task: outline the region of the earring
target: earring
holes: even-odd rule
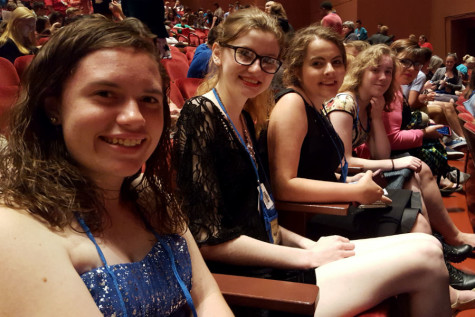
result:
[[[50,116],[50,120],[53,125],[56,125],[58,123],[58,119],[57,118],[52,116],[51,118]]]

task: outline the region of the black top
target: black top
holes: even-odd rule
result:
[[[301,147],[299,164],[298,168],[297,177],[326,181],[337,181],[335,174],[336,169],[339,167],[344,154],[344,145],[328,119],[319,112],[302,97],[305,104],[305,109],[307,116],[307,131]],[[291,89],[287,89],[277,96],[279,98],[288,93],[299,93]]]
[[[0,57],[2,57],[8,59],[11,63],[15,63],[14,62],[17,57],[25,55],[26,54],[21,53],[17,46],[13,41],[12,39],[8,38],[4,45],[0,46]]]

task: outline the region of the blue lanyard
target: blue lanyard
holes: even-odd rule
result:
[[[252,157],[243,139],[239,133],[237,129],[226,110],[215,88],[213,88],[213,92],[221,108],[226,115],[235,132],[244,148],[248,154],[254,168],[258,184],[260,184],[260,179],[256,163]]]
[[[114,287],[119,298],[120,305],[123,313],[124,317],[128,316],[127,310],[125,306],[125,302],[121,292],[118,284],[117,279],[111,268],[107,263],[104,255],[102,251],[96,241],[89,228],[81,217],[77,213],[76,217],[79,223],[91,241],[93,242],[107,272],[111,278],[113,282]],[[170,260],[173,272],[183,292],[187,302],[189,306],[192,311],[194,317],[198,317],[196,311],[191,295],[182,279],[181,278],[178,273],[173,253],[170,247],[166,241],[162,239],[159,235],[153,232],[160,244],[165,250]],[[151,229],[148,225],[146,222],[147,227]]]
[[[348,164],[346,158],[344,154],[344,146],[343,149],[343,155],[340,151],[340,148],[332,136],[325,123],[323,121],[323,124],[322,124],[327,131],[328,136],[332,142],[335,148],[340,159],[341,175],[340,180],[342,183],[346,183],[346,179],[348,174]],[[323,119],[326,119],[329,123],[331,126],[331,123],[329,119],[324,104],[322,107],[322,111],[325,115]],[[336,135],[336,131],[332,131],[335,133]],[[341,143],[340,141],[340,145],[341,147]]]

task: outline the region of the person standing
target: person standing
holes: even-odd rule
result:
[[[336,32],[339,34],[342,34],[342,21],[340,17],[333,9],[332,3],[329,1],[325,1],[320,4],[320,9],[323,15],[324,15],[321,21],[321,25],[327,27],[331,28]]]

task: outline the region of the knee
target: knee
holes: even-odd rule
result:
[[[426,182],[433,181],[434,179],[432,172],[429,167],[425,162],[422,162],[421,170],[419,173],[422,180]]]
[[[425,236],[418,236],[416,241],[414,241],[414,253],[417,258],[415,261],[413,268],[415,273],[420,277],[432,279],[436,279],[440,281],[444,280],[448,278],[448,272],[444,260],[443,252],[439,241],[432,236],[425,234]]]

